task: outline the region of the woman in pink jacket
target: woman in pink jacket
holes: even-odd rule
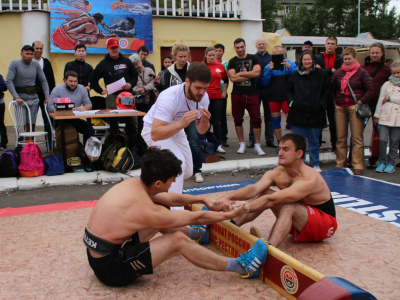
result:
[[[374,124],[376,127],[379,123],[379,164],[375,171],[381,173],[383,172],[387,173],[391,173],[395,172],[395,167],[394,167],[396,155],[399,148],[400,136],[400,61],[395,61],[390,66],[392,75],[389,77],[389,81],[383,84],[378,101],[374,118]],[[387,151],[386,149],[389,138],[390,140],[390,146],[389,155],[387,155]]]

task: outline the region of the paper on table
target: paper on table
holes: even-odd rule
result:
[[[121,110],[113,110],[109,112],[120,114],[134,113],[138,113],[137,112],[136,110],[128,109],[125,109]]]
[[[96,112],[100,111],[98,110],[90,110],[82,111],[74,110],[73,113],[75,116],[84,115],[92,115],[96,114]]]
[[[115,92],[122,90],[122,85],[123,87],[126,83],[125,79],[123,76],[122,78],[106,86],[107,90],[107,94],[113,94]]]

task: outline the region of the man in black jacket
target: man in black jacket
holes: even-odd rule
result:
[[[325,45],[325,53],[322,53],[316,56],[316,64],[325,70],[328,75],[329,83],[332,78],[335,71],[341,68],[343,61],[343,57],[336,54],[336,50],[338,46],[336,37],[331,36],[327,38]],[[331,139],[332,151],[336,150],[337,135],[336,131],[335,114],[335,107],[333,102],[329,94],[326,105]]]
[[[48,84],[49,88],[49,94],[55,86],[54,72],[53,71],[52,66],[49,60],[43,57],[42,57],[44,45],[41,41],[36,41],[31,44],[34,50],[33,58],[39,63],[42,68]],[[49,151],[50,149],[49,145],[52,143],[52,135],[50,125],[47,116],[45,112],[45,104],[49,101],[45,102],[45,95],[40,81],[37,77],[36,81],[36,85],[38,92],[37,92],[39,100],[39,106],[41,110],[43,121],[45,131],[48,133],[48,143],[47,147]]]
[[[82,44],[79,44],[75,46],[75,52],[76,60],[68,62],[65,66],[64,71],[64,76],[67,71],[73,71],[77,73],[78,75],[78,84],[79,84],[83,85],[88,92],[90,91],[89,80],[91,74],[93,70],[93,67],[89,64],[85,62],[86,52],[86,46]]]
[[[126,91],[132,92],[132,88],[136,85],[138,78],[138,74],[132,62],[127,58],[120,54],[120,48],[118,39],[112,38],[107,41],[107,49],[108,53],[105,57],[96,67],[90,77],[90,86],[98,93],[102,95],[107,95],[106,104],[107,109],[116,109],[116,99],[119,93]],[[120,118],[122,122],[126,124],[125,130],[128,137],[128,146],[132,147],[134,143],[134,139],[137,135],[137,122],[136,117],[126,117],[124,118]],[[126,82],[121,88],[122,89],[111,94],[107,93],[107,85],[115,82],[123,78],[124,78]],[[108,121],[110,125],[110,131],[113,132],[119,131],[119,118],[110,118]],[[106,88],[102,89],[98,82],[103,77]]]

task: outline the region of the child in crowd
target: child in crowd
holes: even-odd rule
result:
[[[392,75],[390,76],[388,81],[382,86],[374,117],[374,125],[379,125],[379,164],[375,171],[381,173],[383,172],[388,173],[394,173],[395,169],[394,165],[397,152],[399,148],[400,136],[400,61],[395,61],[390,66]],[[388,139],[390,139],[390,148],[388,156],[387,154],[387,147]]]

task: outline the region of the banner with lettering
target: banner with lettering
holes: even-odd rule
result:
[[[87,47],[87,53],[107,53],[106,48],[107,39],[114,37],[118,39],[121,49],[121,54],[130,54],[136,52],[138,48],[145,45],[149,48],[149,53],[153,53],[153,37],[152,12],[150,0],[119,0],[115,1],[111,0],[50,0],[50,31],[51,53],[73,53],[76,45],[83,44]]]

